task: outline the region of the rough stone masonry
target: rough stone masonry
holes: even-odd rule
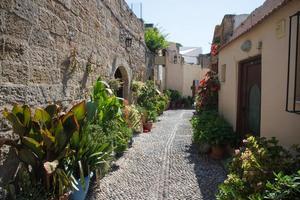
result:
[[[136,17],[128,7],[124,0],[0,0],[0,112],[5,107],[10,106],[14,103],[25,103],[33,106],[47,104],[45,103],[60,101],[66,104],[75,100],[84,98],[95,80],[100,77],[107,79],[111,78],[118,67],[122,67],[123,71],[127,76],[127,80],[143,80],[146,72],[145,59],[144,26],[142,21]],[[2,149],[0,151],[0,183],[9,179],[13,171],[15,163],[7,158],[9,149]],[[4,132],[7,127],[0,122],[0,137],[9,136],[9,132]],[[132,45],[129,49],[125,47],[125,40],[128,36],[132,38]]]

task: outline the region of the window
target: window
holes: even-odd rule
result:
[[[289,28],[289,38],[288,71],[287,89],[286,106],[286,111],[300,114],[300,11],[294,15],[290,17]]]

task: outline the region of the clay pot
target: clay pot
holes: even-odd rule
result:
[[[199,145],[199,153],[201,154],[205,154],[209,153],[210,149],[211,149],[211,145],[210,145],[207,143],[203,143]]]
[[[224,147],[216,145],[212,146],[211,149],[210,154],[209,154],[212,159],[214,159],[219,160],[223,158],[225,154],[225,150]]]
[[[150,132],[152,129],[153,123],[151,122],[147,122],[143,124],[143,128],[144,132]]]

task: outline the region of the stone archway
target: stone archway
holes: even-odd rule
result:
[[[123,84],[117,92],[117,96],[125,99],[129,99],[129,92],[130,88],[129,83],[130,83],[129,78],[129,74],[127,72],[126,68],[122,66],[121,66],[117,68],[114,73],[114,78],[117,79],[121,80]]]

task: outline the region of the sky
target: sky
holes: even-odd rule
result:
[[[168,34],[167,40],[180,43],[184,46],[197,47],[203,47],[203,53],[208,53],[210,50],[210,44],[212,40],[215,25],[220,24],[225,14],[249,14],[256,8],[263,4],[264,0],[126,0],[129,6],[133,5],[134,11],[139,16],[139,3],[142,3],[143,8],[143,12],[142,16],[146,24],[147,23],[152,23],[161,28],[164,34]]]

